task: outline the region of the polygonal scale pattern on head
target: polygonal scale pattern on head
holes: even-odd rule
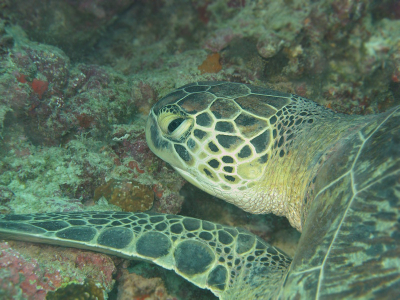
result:
[[[211,94],[207,93],[193,93],[188,95],[183,99],[177,102],[178,105],[186,112],[192,115],[205,110],[211,104],[214,99],[215,101],[215,96]]]
[[[251,92],[248,86],[244,84],[231,83],[227,82],[228,83],[221,83],[210,88],[208,91],[218,97],[230,98],[234,98],[247,95]]]
[[[210,110],[216,119],[232,119],[239,115],[241,111],[240,107],[233,101],[229,99],[223,98],[217,98],[212,104],[210,107]]]
[[[257,116],[265,118],[269,118],[273,116],[277,111],[290,102],[287,98],[275,97],[264,96],[251,94],[247,96],[243,97],[236,98],[235,101],[242,109],[248,112]]]
[[[259,118],[250,114],[246,112],[242,112],[234,121],[235,124],[239,130],[242,136],[246,138],[252,138],[263,130],[268,127],[268,122],[264,119]]]
[[[280,109],[292,101],[287,94],[250,86],[244,84],[225,82],[198,82],[177,89],[183,93],[181,99],[177,99],[175,105],[186,114],[190,114],[194,121],[193,127],[185,142],[175,143],[172,148],[175,154],[184,165],[195,168],[195,172],[189,172],[198,182],[213,186],[213,191],[245,190],[255,184],[247,180],[254,181],[261,178],[266,164],[271,156],[271,145],[278,132],[275,128],[275,137],[271,126],[277,122],[278,118],[276,114]],[[223,161],[228,157],[232,162]],[[178,96],[174,94],[174,100]],[[171,103],[171,97],[167,102]]]

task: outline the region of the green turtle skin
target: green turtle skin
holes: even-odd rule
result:
[[[272,246],[253,234],[242,229],[218,224],[193,218],[176,215],[119,212],[74,212],[70,213],[52,213],[17,215],[0,215],[0,239],[12,239],[65,246],[91,250],[130,259],[139,259],[154,263],[167,269],[172,269],[177,273],[201,288],[208,288],[217,296],[223,299],[230,299],[232,294],[238,293],[245,286],[251,287],[264,294],[276,293],[279,283],[287,272],[291,259],[280,250]],[[265,285],[265,281],[272,284]]]
[[[225,82],[197,82],[180,88],[161,99],[151,110],[146,128],[146,136],[149,146],[154,153],[169,163],[185,178],[200,188],[253,213],[273,213],[286,216],[294,227],[303,232],[293,260],[278,249],[269,245],[257,237],[243,230],[186,217],[159,214],[99,212],[56,213],[29,215],[4,215],[0,217],[0,238],[25,240],[88,249],[134,259],[146,259],[174,271],[200,287],[207,288],[222,299],[400,299],[400,106],[382,114],[367,116],[352,116],[335,113],[309,100],[293,95],[244,84]]]

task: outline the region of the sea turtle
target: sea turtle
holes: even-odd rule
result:
[[[365,298],[394,299],[400,297],[400,106],[379,115],[359,116],[339,114],[302,97],[246,84],[226,82],[198,82],[180,87],[156,103],[151,110],[146,127],[147,142],[154,153],[166,161],[186,179],[200,188],[253,213],[273,213],[285,216],[302,234],[293,260],[280,250],[245,230],[182,216],[157,214],[117,212],[85,212],[18,215],[1,215],[0,220],[0,237],[84,248],[124,257],[144,259],[175,271],[196,285],[207,288],[222,299],[320,299]]]

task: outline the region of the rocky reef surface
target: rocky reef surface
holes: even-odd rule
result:
[[[93,210],[151,211],[175,214],[179,213],[230,225],[244,227],[293,255],[299,234],[282,218],[271,216],[253,216],[202,192],[184,181],[171,167],[151,153],[145,141],[144,126],[149,109],[159,99],[175,88],[191,82],[205,80],[223,80],[248,83],[294,93],[310,98],[335,111],[352,114],[366,114],[384,111],[400,102],[400,5],[398,1],[348,0],[280,0],[276,1],[216,0],[116,0],[60,0],[2,0],[0,7],[0,213],[24,213]],[[84,295],[85,299],[201,299],[209,299],[213,296],[153,266],[80,250],[18,242],[0,241],[0,298],[33,299],[59,299]]]

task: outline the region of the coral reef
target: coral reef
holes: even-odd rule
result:
[[[150,278],[148,279],[134,273],[129,274],[128,270],[123,270],[122,275],[119,279],[118,295],[117,300],[145,299],[152,300],[177,300],[177,298],[172,297],[168,295],[165,286],[160,278]]]
[[[39,245],[32,245],[27,243],[17,242],[1,242],[0,247],[0,296],[4,299],[47,299],[46,294],[50,291],[55,291],[59,289],[64,289],[73,281],[77,286],[81,285],[88,279],[102,287],[96,289],[102,292],[111,290],[114,283],[112,275],[116,270],[114,263],[110,258],[102,254],[95,254],[80,250],[68,250],[58,247]]]
[[[81,285],[79,284],[72,283],[64,287],[60,288],[53,292],[53,291],[48,292],[46,296],[46,300],[56,300],[71,299],[94,300],[104,300],[104,293],[102,289],[97,287],[93,281],[89,280],[85,280],[85,283]]]
[[[1,18],[10,20],[12,23],[20,25],[28,34],[36,40],[45,43],[52,44],[61,48],[74,56],[81,55],[81,52],[93,46],[101,35],[102,31],[115,20],[116,16],[132,4],[136,0],[119,0],[111,2],[100,0],[92,0],[78,1],[72,0],[54,1],[48,0],[44,1],[38,0],[22,0],[15,2],[3,1],[0,13]],[[33,10],[36,13],[32,15]]]
[[[115,205],[119,207],[124,211],[133,212],[139,212],[146,211],[151,209],[153,205],[154,193],[152,189],[145,185],[139,183],[135,181],[120,181],[112,179],[104,185],[97,187],[94,193],[94,201],[100,200],[100,197],[105,197],[109,203]]]

